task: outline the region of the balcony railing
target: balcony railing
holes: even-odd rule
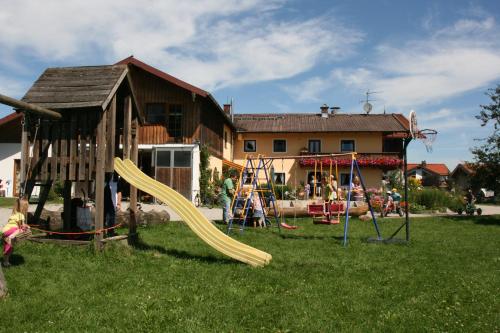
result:
[[[357,153],[356,157],[359,167],[369,167],[387,169],[396,169],[402,166],[403,162],[401,154],[395,153]],[[299,160],[299,165],[303,167],[311,167],[318,166],[329,167],[331,163],[340,167],[347,167],[351,165],[351,158],[348,156],[343,156],[331,157],[330,154],[341,154],[333,152],[331,153],[312,153],[319,155],[324,155],[324,157],[310,158],[304,158]],[[307,153],[301,152],[301,155],[312,155],[308,151]]]

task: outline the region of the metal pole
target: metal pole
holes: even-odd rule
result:
[[[356,160],[354,160],[355,165],[359,176],[362,187],[364,192],[365,198],[366,199],[372,216],[372,220],[374,224],[376,231],[378,240],[382,240],[381,234],[380,233],[378,224],[374,213],[373,208],[370,202],[370,198],[368,196],[364,182],[359,166]]]
[[[411,137],[410,139],[406,138],[405,140],[404,138],[404,147],[403,151],[404,155],[404,172],[403,170],[404,178],[404,185],[405,207],[405,219],[406,229],[405,227],[406,235],[406,241],[410,241],[410,226],[409,213],[408,192],[407,170],[407,148],[411,140]]]
[[[352,153],[351,160],[351,166],[350,170],[349,187],[347,201],[345,216],[346,216],[344,226],[344,246],[348,245],[347,244],[348,225],[349,219],[349,213],[351,194],[352,188],[352,184],[353,172],[355,155],[353,154]]]

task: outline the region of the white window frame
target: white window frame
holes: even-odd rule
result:
[[[257,140],[255,139],[245,139],[243,142],[243,151],[246,152],[256,152],[257,150]],[[246,148],[246,141],[254,141],[255,145],[255,149],[252,151],[247,151]]]

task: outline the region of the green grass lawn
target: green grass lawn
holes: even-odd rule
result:
[[[15,198],[9,197],[0,197],[0,207],[3,207],[12,208],[15,202]]]
[[[366,243],[364,238],[375,235],[371,223],[354,220],[351,226],[349,247],[343,247],[339,238],[342,234],[342,226],[314,226],[308,219],[298,220],[301,229],[290,231],[248,230],[242,235],[234,235],[237,239],[273,254],[273,261],[266,268],[253,268],[234,261],[213,250],[203,243],[183,224],[176,223],[140,229],[143,247],[131,249],[114,245],[98,256],[88,247],[66,247],[26,242],[16,248],[13,267],[4,270],[11,295],[0,303],[1,330],[7,332],[119,332],[123,331],[138,332],[365,332],[438,331],[497,332],[500,328],[500,216],[495,217],[429,218],[413,219],[411,245]],[[401,220],[380,221],[383,234],[387,235],[399,225]]]

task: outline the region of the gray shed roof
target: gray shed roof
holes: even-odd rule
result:
[[[128,69],[126,65],[111,65],[107,66],[95,66],[52,68],[47,68],[22,99],[25,102],[32,103],[50,109],[60,109],[90,107],[101,107],[105,109],[110,100],[128,73]]]
[[[349,132],[353,131],[376,132],[409,132],[409,127],[408,119],[401,114],[341,114],[331,115],[327,118],[323,118],[320,114],[295,113],[297,114],[234,114],[234,122],[238,132]]]

